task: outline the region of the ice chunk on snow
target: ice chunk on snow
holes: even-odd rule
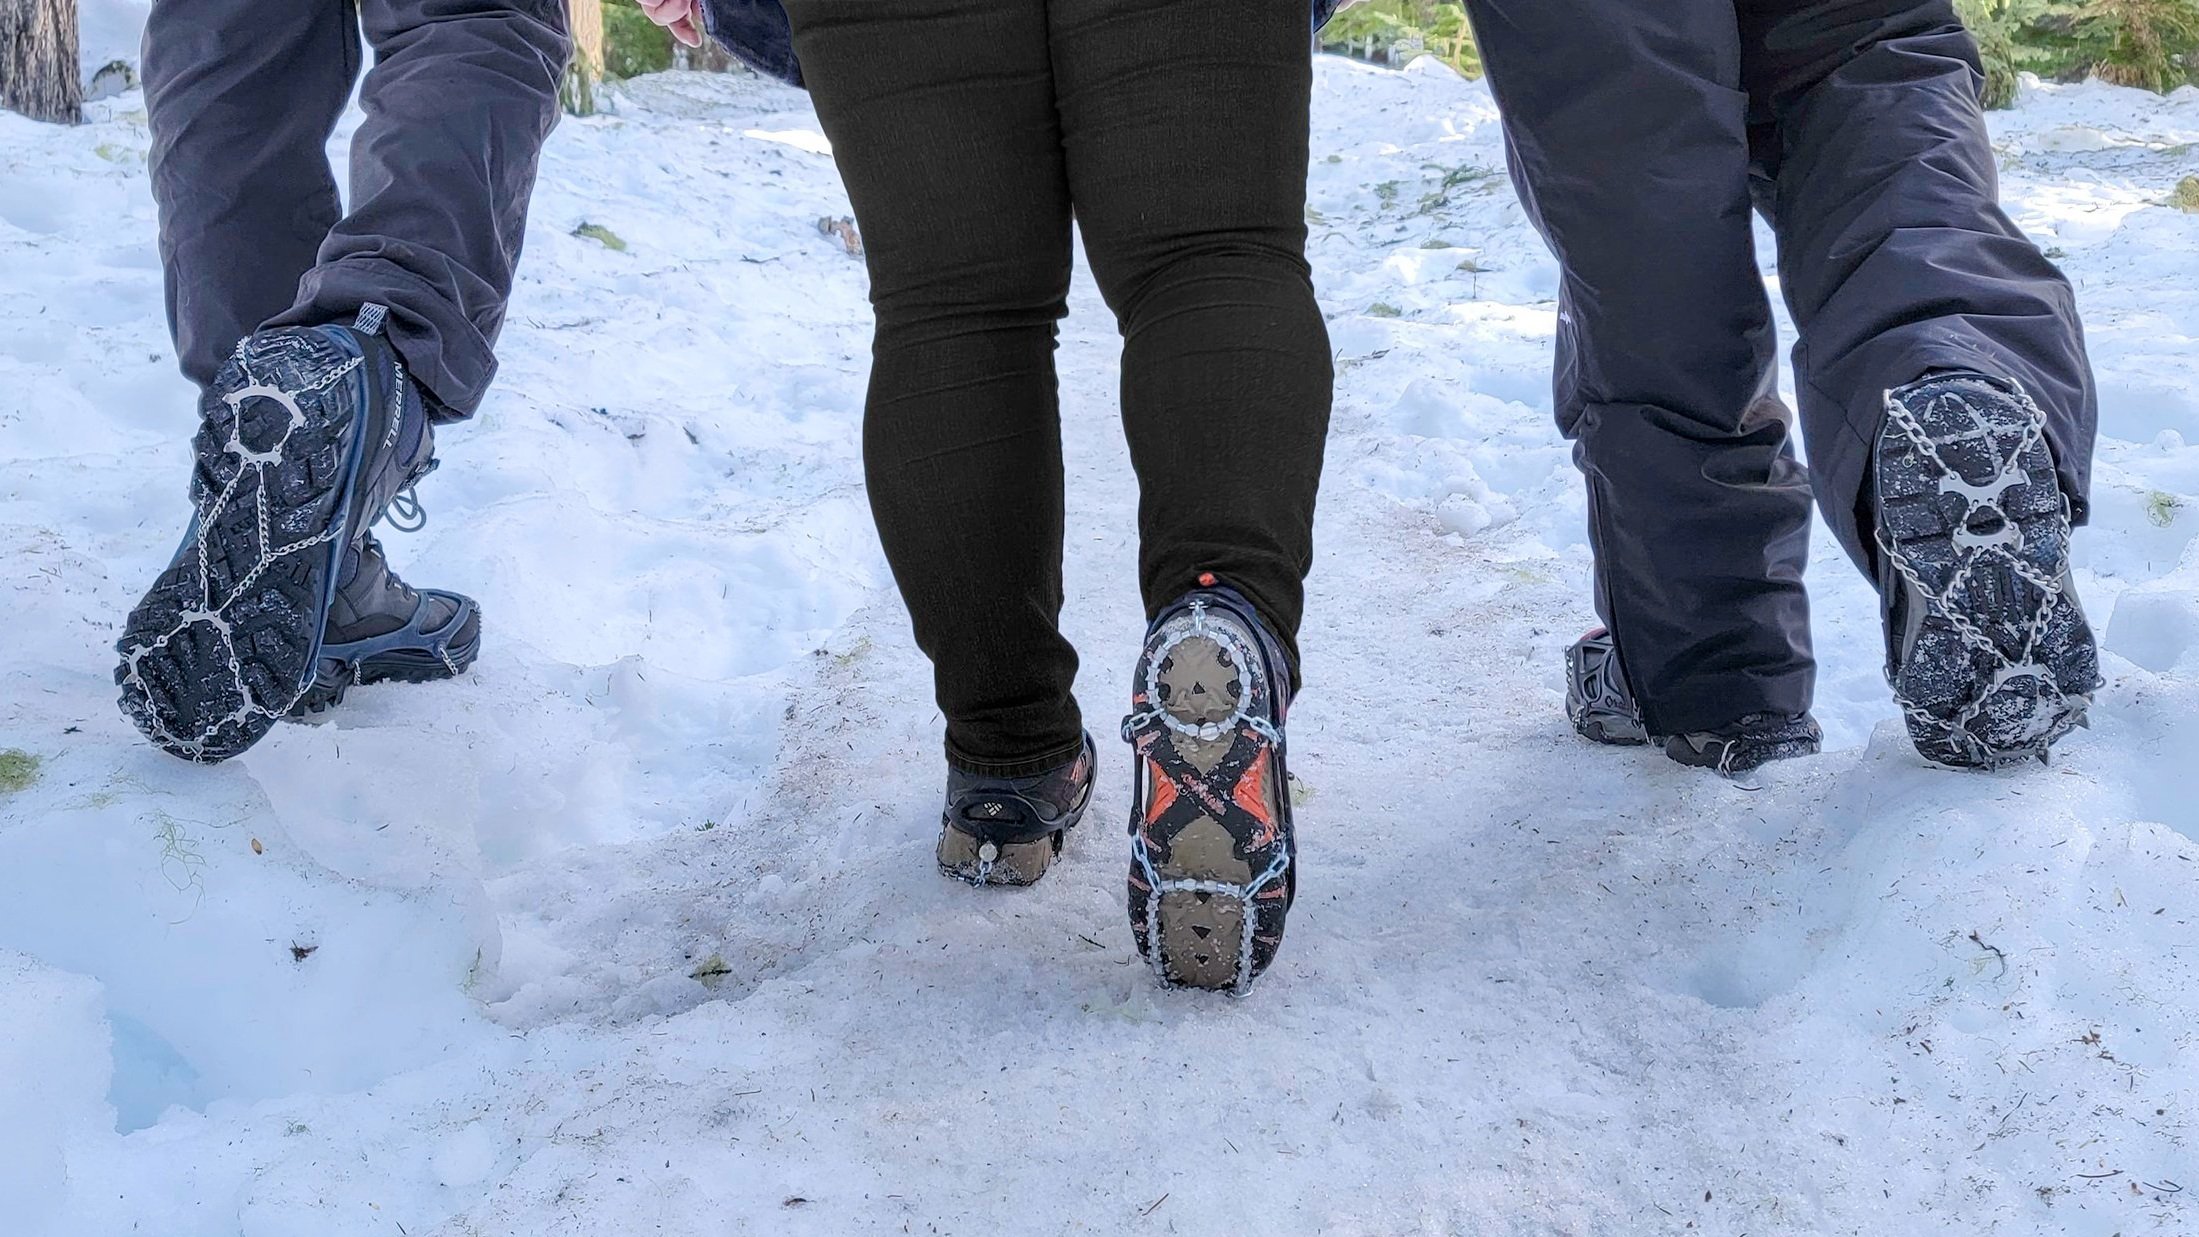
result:
[[[5,1200],[7,1229],[37,1235],[55,1222],[67,1192],[65,1149],[69,1137],[91,1133],[112,1121],[103,1098],[108,1082],[110,1043],[97,982],[44,967],[20,954],[0,949],[0,1200]]]
[[[2185,565],[2168,577],[2131,587],[2116,602],[2106,634],[2106,649],[2156,673],[2199,671],[2199,659],[2193,656],[2199,645],[2199,567],[2187,553]]]

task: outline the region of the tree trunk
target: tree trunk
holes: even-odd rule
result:
[[[586,116],[595,112],[594,92],[604,73],[604,29],[601,0],[568,0],[569,26],[573,50],[561,95],[566,110],[575,115]]]
[[[0,108],[17,111],[36,120],[73,124],[81,121],[82,83],[79,62],[76,0],[0,0]]]

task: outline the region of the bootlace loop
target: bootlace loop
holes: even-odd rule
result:
[[[387,513],[388,522],[393,530],[405,533],[416,533],[424,529],[427,521],[425,511],[413,487],[408,486],[393,499]]]
[[[393,530],[409,534],[423,530],[427,522],[427,515],[417,493],[417,484],[435,471],[440,464],[440,460],[431,458],[425,467],[409,480],[391,501],[384,515]]]

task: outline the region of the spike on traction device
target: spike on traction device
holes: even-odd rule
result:
[[[1887,672],[1913,741],[1924,758],[1946,765],[1991,768],[2032,757],[2045,761],[2053,743],[2082,724],[2100,679],[2096,643],[2076,595],[2070,564],[2072,505],[2060,485],[2045,435],[2046,415],[2018,384],[1974,374],[1942,374],[1888,393],[1876,452],[1879,570],[1888,648]]]
[[[1281,651],[1246,601],[1225,587],[1189,593],[1156,620],[1137,670],[1132,708],[1122,732],[1136,754],[1128,908],[1137,944],[1163,984],[1245,993],[1273,961],[1295,891],[1295,841],[1288,795],[1283,727],[1289,694]]]

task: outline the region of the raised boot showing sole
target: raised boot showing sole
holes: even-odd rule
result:
[[[1295,845],[1285,763],[1284,724],[1290,686],[1281,650],[1248,603],[1233,591],[1212,586],[1186,595],[1156,619],[1137,669],[1132,712],[1123,727],[1136,755],[1127,904],[1137,945],[1163,984],[1245,993],[1277,955],[1295,888]]]
[[[2096,641],[2079,603],[2070,570],[2071,502],[2062,491],[2045,435],[2046,415],[2017,384],[1976,374],[1941,374],[1890,392],[1874,458],[1876,525],[1888,650],[1887,672],[1914,744],[1927,761],[1982,769],[2046,755],[2053,743],[2081,724],[2100,680]]]
[[[195,445],[194,519],[177,553],[130,615],[117,645],[121,709],[156,746],[186,760],[212,763],[244,752],[298,705],[315,681],[327,622],[349,548],[397,495],[424,471],[433,454],[425,414],[388,343],[375,333],[382,314],[371,306],[356,328],[320,327],[263,331],[244,340],[218,374]]]

